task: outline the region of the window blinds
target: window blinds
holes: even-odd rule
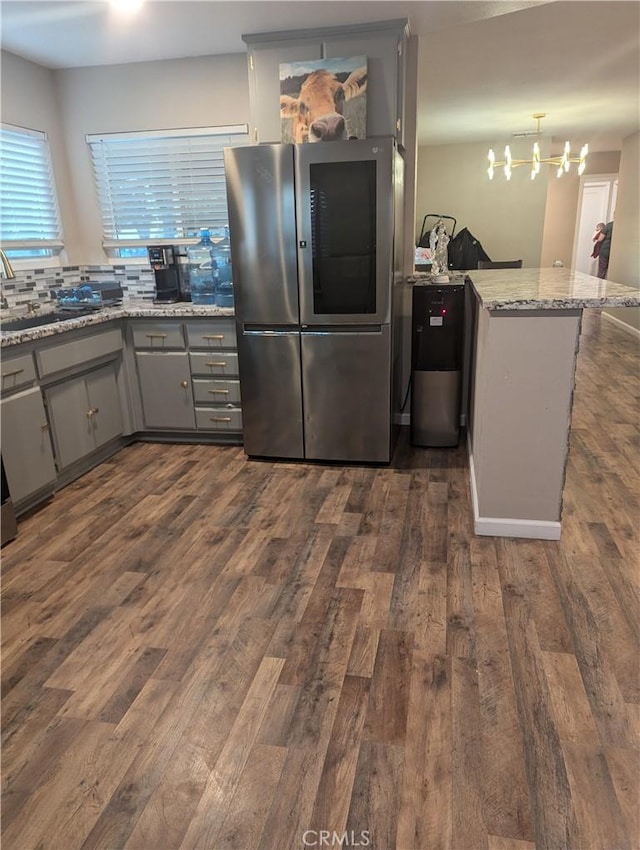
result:
[[[246,125],[221,127],[86,136],[91,152],[100,204],[105,247],[195,237],[202,227],[214,228],[227,225],[228,220],[223,158],[223,147],[247,144],[249,131]]]
[[[0,241],[5,249],[28,249],[19,251],[21,256],[50,254],[60,250],[63,246],[59,214],[55,191],[47,135],[42,132],[1,124],[0,129]]]

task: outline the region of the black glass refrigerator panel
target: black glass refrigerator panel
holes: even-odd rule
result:
[[[376,161],[322,163],[310,164],[310,187],[314,313],[323,315],[372,314],[376,313]]]

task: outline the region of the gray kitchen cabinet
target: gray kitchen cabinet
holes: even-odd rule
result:
[[[1,400],[1,419],[2,456],[10,492],[14,503],[20,503],[45,488],[54,484],[56,477],[56,472],[47,419],[40,387],[33,387]]]
[[[250,137],[252,143],[281,142],[279,101],[280,93],[279,65],[286,62],[360,56],[366,56],[368,61],[367,106],[367,136],[394,136],[404,145],[404,112],[406,65],[406,49],[410,31],[406,18],[359,25],[243,35],[248,51],[250,95]]]
[[[403,120],[405,39],[403,28],[399,27],[377,34],[371,32],[359,37],[345,37],[329,39],[325,42],[325,58],[335,58],[365,55],[368,60],[367,111],[367,136],[395,136],[400,144],[404,144],[404,124]]]
[[[50,387],[44,391],[53,431],[53,438],[58,468],[62,469],[90,454],[123,433],[122,415],[114,365],[109,364],[101,368]]]
[[[310,41],[299,40],[295,43],[279,42],[272,44],[251,44],[249,48],[249,59],[250,111],[251,116],[250,139],[252,143],[265,142],[279,143],[281,139],[280,100],[280,63],[305,60],[318,60],[322,58],[322,47],[316,38]],[[245,41],[251,37],[245,36]]]
[[[189,355],[195,410],[195,420],[198,431],[216,432],[222,439],[236,440],[242,429],[241,394],[240,389],[235,321],[231,318],[217,318],[212,320],[187,324],[187,335],[190,350]]]
[[[136,351],[136,359],[145,428],[195,430],[196,426],[189,360],[189,355],[185,352],[172,352]]]

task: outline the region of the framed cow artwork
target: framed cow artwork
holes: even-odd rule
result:
[[[325,142],[329,141],[366,138],[367,56],[293,62],[280,64],[280,93],[281,141],[287,143]]]

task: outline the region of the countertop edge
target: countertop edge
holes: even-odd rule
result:
[[[91,314],[75,317],[71,315],[67,320],[32,328],[14,331],[0,330],[0,349],[5,349],[12,346],[49,338],[87,327],[92,327],[121,319],[138,318],[180,319],[201,318],[234,318],[235,314],[233,308],[179,304],[165,306],[137,304],[128,304],[115,307],[109,307]]]

